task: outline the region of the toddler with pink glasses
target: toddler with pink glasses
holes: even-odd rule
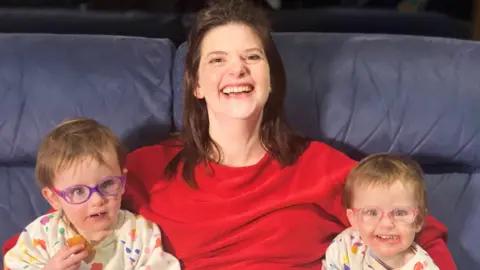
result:
[[[348,177],[344,188],[343,201],[351,227],[347,229],[336,237],[327,250],[323,269],[330,270],[391,269],[414,270],[429,269],[433,270],[438,269],[425,250],[414,242],[416,234],[421,230],[426,212],[426,190],[422,170],[418,164],[407,157],[388,154],[377,154],[366,157],[353,168]]]
[[[92,119],[84,118],[78,118],[65,121],[51,131],[42,142],[39,149],[35,171],[36,179],[44,197],[56,211],[41,217],[29,224],[21,234],[15,247],[6,254],[4,262],[6,269],[89,269],[93,270],[120,269],[163,269],[174,270],[181,269],[178,260],[171,255],[163,251],[161,234],[157,225],[137,215],[120,209],[121,198],[124,191],[126,179],[126,171],[123,167],[126,153],[120,141],[111,130]]]

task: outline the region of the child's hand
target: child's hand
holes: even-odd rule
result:
[[[46,270],[75,270],[79,268],[81,261],[87,258],[88,253],[84,248],[84,244],[80,245],[76,245],[71,247],[65,246],[60,249],[49,261],[47,265],[43,268]]]

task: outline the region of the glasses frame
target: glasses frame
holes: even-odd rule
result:
[[[118,195],[119,194],[110,195],[112,194],[105,194],[100,191],[99,186],[105,182],[112,179],[113,178],[121,181],[122,186],[122,190],[125,186],[126,178],[126,177],[125,173],[119,176],[108,176],[103,178],[93,187],[91,187],[87,185],[76,185],[65,188],[67,189],[59,190],[54,187],[49,188],[56,193],[59,196],[67,203],[75,205],[82,204],[88,201],[95,192],[96,192],[101,195],[99,196],[106,197],[114,197]],[[85,200],[81,202],[75,203],[72,202],[67,199],[66,194],[67,191],[79,187],[84,187],[88,188],[89,192],[89,193]]]
[[[380,211],[380,215],[377,221],[372,223],[378,224],[384,217],[386,215],[392,223],[396,224],[398,223],[407,224],[411,224],[415,223],[416,220],[419,213],[419,209],[417,208],[405,207],[401,206],[404,208],[408,208],[411,211],[413,212],[413,217],[411,222],[404,222],[396,220],[394,218],[391,213],[395,210],[397,210],[401,207],[396,207],[388,211],[384,211],[384,210],[378,207],[375,207],[371,206],[373,207],[354,208],[350,209],[354,212],[354,214],[360,217],[362,222],[365,223],[369,223],[364,221],[364,220],[360,215],[361,211],[365,209],[375,209]]]

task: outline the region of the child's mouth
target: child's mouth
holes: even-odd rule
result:
[[[385,243],[391,243],[391,244],[399,242],[400,238],[399,236],[395,235],[375,235],[377,241]]]
[[[97,213],[95,214],[89,215],[89,218],[95,219],[102,218],[108,213],[106,212],[99,212],[101,213]]]

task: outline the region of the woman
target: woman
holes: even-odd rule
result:
[[[185,65],[184,129],[179,140],[172,140],[162,144],[139,149],[127,156],[128,182],[124,202],[126,207],[159,224],[165,234],[164,247],[181,261],[185,269],[320,269],[322,258],[330,241],[349,225],[341,201],[341,193],[346,175],[355,163],[343,154],[319,142],[311,142],[294,134],[283,120],[283,106],[285,91],[285,74],[281,59],[272,40],[265,14],[247,2],[235,0],[214,3],[198,14],[197,21],[191,31]],[[429,216],[425,229],[419,236],[418,243],[427,250],[441,269],[456,269],[445,243],[446,228]]]

